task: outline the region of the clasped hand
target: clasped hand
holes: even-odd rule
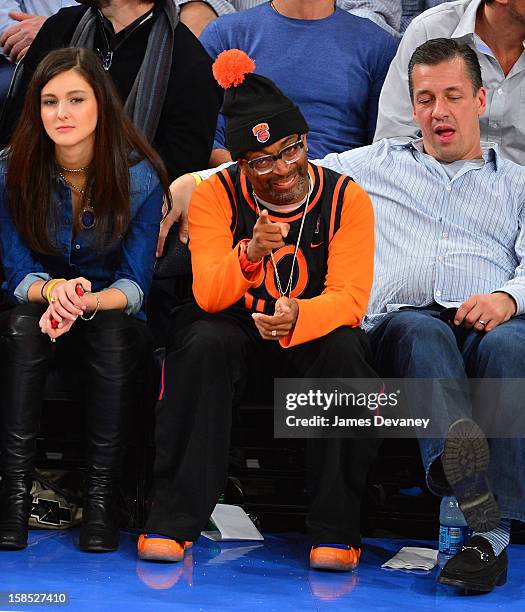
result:
[[[285,297],[280,297],[275,304],[274,315],[265,315],[261,313],[252,313],[252,317],[260,334],[263,339],[278,341],[282,338],[287,336],[295,325],[299,312],[299,306],[295,300]]]
[[[69,331],[77,318],[90,308],[91,293],[87,293],[81,297],[76,293],[76,285],[81,284],[85,292],[91,292],[91,282],[83,277],[79,277],[71,280],[62,281],[53,286],[50,296],[51,300],[49,305],[45,312],[42,316],[39,323],[42,333],[48,334],[52,341]],[[52,322],[53,320],[58,323],[57,327],[53,329]]]

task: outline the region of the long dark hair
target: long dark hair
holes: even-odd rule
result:
[[[110,77],[103,68],[98,57],[90,50],[79,48],[65,48],[50,52],[39,64],[30,82],[21,115],[8,147],[7,176],[6,185],[10,211],[15,226],[31,250],[43,254],[57,254],[48,231],[52,212],[52,196],[58,169],[55,161],[54,144],[45,131],[41,117],[41,91],[52,78],[69,70],[74,70],[86,80],[94,91],[98,107],[98,118],[95,136],[93,160],[88,171],[84,198],[89,197],[96,212],[97,223],[94,230],[99,238],[110,235],[114,238],[125,233],[130,221],[130,192],[129,167],[142,159],[147,159],[158,174],[165,193],[168,211],[171,206],[169,183],[164,165],[159,156],[137,131],[124,111]]]

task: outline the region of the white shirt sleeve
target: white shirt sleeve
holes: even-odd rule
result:
[[[419,129],[412,118],[412,102],[410,98],[408,82],[408,65],[413,53],[418,46],[429,39],[420,20],[410,24],[401,41],[396,54],[390,66],[380,96],[377,123],[374,141],[386,138],[395,138],[404,137],[413,138],[418,135]]]

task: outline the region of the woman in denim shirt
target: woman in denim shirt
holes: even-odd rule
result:
[[[51,52],[40,64],[31,81],[18,127],[0,162],[0,245],[8,295],[18,306],[1,316],[5,363],[2,386],[1,473],[3,486],[0,513],[0,548],[18,549],[26,547],[32,473],[46,375],[53,358],[80,371],[82,384],[79,394],[85,403],[88,444],[86,495],[79,547],[89,551],[110,551],[118,548],[118,527],[114,509],[125,422],[141,390],[141,377],[151,351],[151,340],[145,324],[144,303],[151,284],[164,194],[169,202],[169,187],[161,160],[126,118],[110,81],[94,52],[69,48]]]

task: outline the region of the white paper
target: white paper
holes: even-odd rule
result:
[[[214,541],[233,541],[240,540],[261,541],[265,539],[255,526],[243,509],[238,506],[223,504],[217,504],[211,516],[211,520],[217,527],[217,531],[203,531],[202,535]]]
[[[433,549],[416,547],[403,547],[396,555],[382,565],[382,568],[392,569],[423,570],[430,570],[436,567],[438,551]]]

